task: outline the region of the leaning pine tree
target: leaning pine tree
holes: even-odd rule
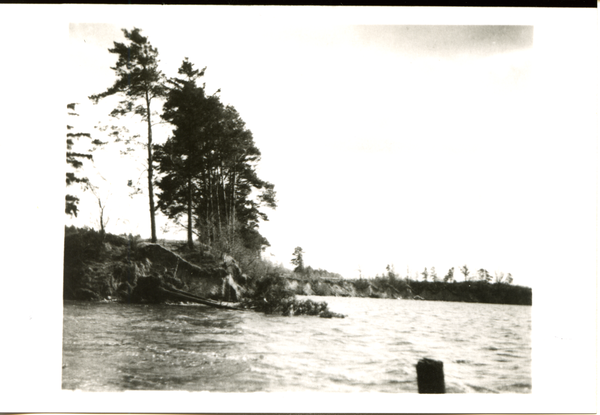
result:
[[[110,115],[116,117],[131,113],[141,116],[147,124],[147,155],[149,206],[151,222],[151,232],[152,242],[157,242],[153,182],[152,120],[151,105],[153,100],[164,97],[165,91],[162,74],[158,68],[158,51],[148,41],[147,37],[142,36],[139,28],[135,28],[131,31],[122,29],[128,43],[114,42],[114,47],[108,51],[117,55],[118,59],[115,67],[111,68],[115,71],[117,78],[114,84],[104,92],[88,97],[96,103],[103,98],[114,95],[120,95],[123,99]]]

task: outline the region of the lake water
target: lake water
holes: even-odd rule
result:
[[[195,305],[134,305],[110,303],[65,302],[64,312],[62,388],[88,391],[163,390],[235,392],[284,392],[297,391],[417,393],[415,366],[419,359],[427,357],[443,361],[447,393],[531,393],[531,307],[506,305],[335,297],[308,297],[314,300],[328,302],[330,310],[348,315],[345,319],[326,319],[310,316],[282,317],[250,312],[221,310]]]

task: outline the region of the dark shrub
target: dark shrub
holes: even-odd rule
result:
[[[316,302],[310,299],[302,300],[297,300],[292,289],[288,288],[286,280],[278,275],[271,274],[254,281],[254,286],[249,297],[242,300],[242,304],[250,308],[269,314],[281,314],[286,316],[297,315],[312,315],[314,316],[324,314],[339,317],[344,317],[335,313],[331,313],[326,302]]]
[[[97,260],[100,256],[104,235],[92,229],[87,229],[70,229],[68,233],[65,234],[65,242],[64,257],[65,265],[77,264],[89,260]]]
[[[281,312],[287,307],[287,304],[293,301],[295,297],[293,290],[289,289],[284,279],[275,274],[271,274],[254,280],[250,295],[241,301],[244,305],[253,309],[270,314],[274,313]]]
[[[368,289],[368,288],[370,284],[368,280],[366,279],[360,278],[356,280],[351,280],[355,287],[357,289],[362,291]]]

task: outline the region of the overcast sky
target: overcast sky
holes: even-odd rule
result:
[[[294,247],[304,248],[306,265],[339,273],[348,278],[381,274],[389,263],[403,276],[435,267],[440,278],[451,268],[466,265],[474,272],[481,267],[493,272],[512,273],[516,284],[533,285],[531,274],[537,267],[528,253],[539,248],[553,209],[549,187],[569,192],[569,174],[577,181],[582,171],[559,171],[556,158],[585,156],[581,147],[568,148],[556,142],[548,143],[539,111],[545,104],[535,77],[536,32],[532,26],[389,25],[257,24],[222,21],[192,26],[133,21],[129,24],[89,24],[75,22],[69,25],[67,101],[81,103],[78,109],[84,119],[107,123],[112,102],[92,107],[86,96],[103,91],[112,84],[115,57],[106,50],[116,41],[124,41],[120,27],[139,27],[159,52],[163,73],[173,76],[185,56],[200,68],[207,66],[204,82],[209,93],[221,88],[221,100],[238,108],[262,153],[259,176],[275,184],[279,206],[259,228],[271,243],[266,256],[289,267]],[[126,180],[140,176],[126,158],[115,161],[116,150],[108,149],[96,155],[96,165],[108,182],[100,181],[111,194],[107,195],[108,231],[150,235],[146,196],[127,198]],[[86,213],[72,223],[94,222],[98,216],[91,198]],[[143,123],[131,118],[127,126],[139,129],[144,139]],[[157,129],[157,141],[165,140],[170,129]],[[159,238],[186,237],[172,232],[159,232]]]

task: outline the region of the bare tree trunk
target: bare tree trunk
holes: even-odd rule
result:
[[[204,185],[204,200],[205,222],[205,234],[206,232],[205,242],[206,244],[210,244],[210,240],[209,217],[209,198],[208,200],[209,192],[208,177],[205,176]]]
[[[221,177],[220,171],[215,172],[217,175],[215,189],[215,193],[217,205],[217,215],[218,221],[217,223],[219,234],[220,239],[222,240],[222,235],[221,218],[222,220],[221,214],[221,210],[220,205],[221,207],[219,191],[220,183],[220,175]]]
[[[217,239],[217,235],[215,229],[215,205],[213,193],[213,178],[212,169],[210,169],[208,173],[209,180],[208,181],[208,185],[210,209],[210,224],[211,234],[212,238],[211,241],[214,245]]]
[[[151,224],[151,240],[153,244],[157,242],[156,228],[155,217],[155,211],[153,187],[153,165],[152,142],[152,132],[151,121],[150,104],[150,100],[147,90],[146,93],[146,107],[147,113],[148,135],[148,178],[149,200],[149,204]]]
[[[105,228],[104,217],[103,212],[104,214],[104,207],[101,202],[101,200],[98,196],[98,201],[100,212],[100,221],[101,233],[104,234],[105,232]]]
[[[223,169],[221,167],[221,172],[220,179],[221,183],[220,186],[220,190],[222,195],[223,201],[225,220],[225,226],[227,237],[227,241],[228,247],[232,247],[232,241],[229,224],[230,222],[230,215],[229,206],[228,202],[226,185],[224,180],[225,176],[223,173]]]
[[[232,232],[235,236],[235,225],[236,217],[235,200],[235,196],[236,176],[236,172],[234,168],[232,180],[231,202],[231,210],[232,212],[231,225]]]
[[[188,222],[187,231],[188,247],[193,250],[192,227],[192,188],[191,177],[188,177],[188,191],[187,204]]]

